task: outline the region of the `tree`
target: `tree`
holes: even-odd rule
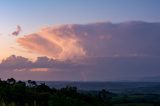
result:
[[[30,87],[34,87],[38,85],[37,84],[36,81],[29,80],[27,81]]]
[[[112,99],[112,94],[104,89],[102,89],[98,94],[99,98],[103,101],[108,102]]]
[[[44,84],[46,83],[41,83],[41,84],[37,86],[37,90],[40,92],[50,92],[52,90],[46,85]]]
[[[13,78],[9,78],[8,80],[7,78],[7,83],[11,84],[15,84],[16,82],[17,81]]]

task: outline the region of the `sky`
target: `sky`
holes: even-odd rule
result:
[[[0,12],[1,16],[0,21],[0,60],[2,61],[0,65],[0,70],[4,78],[10,77],[14,77],[18,79],[28,79],[28,78],[36,80],[108,80],[133,80],[157,75],[160,75],[158,66],[159,60],[154,60],[156,56],[159,59],[160,50],[158,48],[159,43],[160,15],[159,9],[160,1],[158,0],[0,0]],[[136,72],[131,76],[123,73],[128,73],[127,70],[133,70],[133,67],[137,67],[140,73]],[[143,60],[147,59],[150,62],[156,62],[153,66],[147,68],[148,72],[145,72],[147,63]],[[142,66],[135,66],[135,57],[140,64],[144,64]],[[122,70],[123,75],[116,76],[117,70]],[[46,57],[41,60],[43,63],[37,63],[38,59],[37,57]],[[45,61],[50,62],[46,65],[47,67],[40,67]],[[128,68],[124,65],[128,63],[129,60],[132,66]],[[112,59],[113,65],[108,61],[108,57]],[[155,70],[151,73],[148,69],[152,68]],[[106,75],[114,77],[112,78],[105,78]],[[120,67],[120,69],[114,69],[115,66]],[[26,66],[20,65],[23,61]],[[49,63],[56,67],[50,67]],[[118,63],[119,57],[122,62]],[[29,75],[24,78],[25,73]],[[94,69],[89,67],[95,66]],[[100,60],[100,64],[96,62]],[[58,62],[58,66],[54,64]],[[10,66],[9,70],[6,66]],[[141,76],[142,72],[145,76]],[[49,58],[55,59],[54,61]],[[88,60],[88,63],[84,62]]]

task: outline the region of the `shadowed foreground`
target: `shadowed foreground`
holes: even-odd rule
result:
[[[15,79],[11,78],[4,81],[0,80],[0,106],[159,106],[160,104],[160,95],[158,94],[139,94],[133,93],[127,94],[129,93],[123,94],[116,94],[109,92],[104,89],[100,91],[78,91],[76,87],[66,86],[65,88],[57,89],[48,87],[45,83],[38,84],[34,81],[28,80],[27,82],[17,81]]]

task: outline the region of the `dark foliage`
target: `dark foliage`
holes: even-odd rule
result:
[[[0,106],[3,106],[5,103],[5,106],[112,106],[117,105],[115,106],[121,105],[128,106],[132,105],[135,106],[148,105],[155,106],[159,106],[160,102],[160,95],[156,94],[114,94],[104,89],[100,90],[102,91],[97,91],[97,93],[96,94],[88,91],[89,92],[83,93],[78,91],[76,87],[68,86],[64,88],[58,89],[48,87],[45,83],[37,84],[35,81],[29,80],[26,82],[21,81],[17,81],[13,78],[11,78],[4,81],[0,80]]]

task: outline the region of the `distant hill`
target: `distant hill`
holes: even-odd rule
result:
[[[140,79],[140,81],[151,82],[160,82],[160,76],[153,76],[151,77],[145,77]]]

